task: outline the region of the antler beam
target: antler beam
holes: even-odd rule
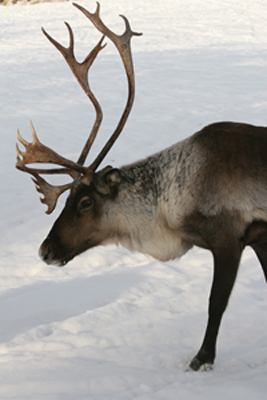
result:
[[[128,81],[128,99],[124,111],[116,128],[112,135],[104,147],[95,160],[90,166],[90,170],[95,171],[98,167],[120,134],[128,118],[134,101],[135,89],[134,72],[131,52],[130,43],[132,36],[141,36],[143,33],[137,33],[132,31],[128,20],[124,15],[119,15],[124,19],[125,25],[125,31],[122,35],[118,35],[111,31],[103,22],[100,17],[100,5],[97,1],[97,8],[95,13],[91,13],[77,3],[73,3],[73,5],[84,13],[101,33],[109,38],[114,44],[118,50],[124,65]]]
[[[87,56],[81,64],[76,59],[74,55],[74,37],[72,29],[66,21],[65,24],[68,28],[70,40],[69,47],[64,47],[54,39],[46,32],[44,28],[41,29],[45,35],[54,46],[58,49],[65,59],[77,80],[81,86],[87,96],[88,96],[94,107],[96,112],[96,120],[88,139],[82,151],[77,163],[83,165],[94,141],[102,121],[103,117],[101,106],[93,93],[90,88],[88,77],[88,72],[90,68],[98,54],[106,45],[101,46],[104,39],[104,35],[101,39],[91,52]]]

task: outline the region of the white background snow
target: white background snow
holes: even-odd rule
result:
[[[64,268],[48,267],[38,258],[38,248],[64,204],[64,198],[51,216],[46,215],[29,176],[15,169],[15,147],[17,126],[26,140],[31,138],[29,120],[33,121],[40,138],[46,144],[67,157],[76,160],[94,119],[94,111],[61,56],[41,33],[42,25],[58,40],[67,45],[68,33],[62,21],[67,20],[75,31],[77,56],[81,61],[100,36],[81,12],[67,2],[30,5],[0,6],[0,79],[1,185],[0,208],[1,212],[0,267],[0,399],[55,400],[162,400],[225,399],[266,400],[267,381],[267,287],[259,264],[251,250],[245,250],[236,285],[219,334],[218,353],[213,371],[206,373],[186,372],[188,363],[198,350],[203,337],[207,319],[208,298],[212,276],[212,259],[209,252],[195,248],[180,260],[162,263],[140,254],[132,254],[120,247],[99,247],[76,258]],[[143,36],[132,39],[136,76],[136,98],[133,111],[122,135],[104,162],[119,166],[153,153],[191,134],[209,123],[222,120],[240,121],[267,126],[267,0],[112,0],[102,0],[102,17],[108,26],[120,34],[124,24],[117,14],[124,14],[130,19],[133,30],[143,32]],[[122,66],[111,42],[99,56],[90,74],[93,87],[104,108],[104,123],[91,155],[92,159],[115,126],[126,99],[126,83]],[[91,11],[95,11],[95,1],[88,0],[79,2]]]

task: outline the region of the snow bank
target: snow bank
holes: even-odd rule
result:
[[[265,399],[267,366],[267,291],[262,272],[252,251],[247,250],[244,254],[238,280],[220,331],[216,364],[213,372],[205,373],[186,373],[187,365],[200,346],[206,323],[208,298],[212,275],[210,253],[195,248],[179,261],[162,263],[139,254],[131,254],[122,248],[100,247],[86,253],[61,269],[45,266],[38,258],[37,249],[63,205],[63,199],[54,214],[47,217],[29,178],[14,169],[16,129],[19,125],[23,137],[30,139],[29,119],[33,121],[41,140],[67,157],[76,159],[93,120],[93,111],[61,57],[42,35],[41,26],[63,43],[67,44],[67,33],[63,20],[70,22],[75,32],[77,57],[82,59],[99,37],[82,14],[67,2],[24,6],[0,7],[0,35],[1,57],[0,62],[1,102],[0,125],[2,144],[0,164],[1,190],[0,202],[2,235],[0,246],[0,399],[69,400],[98,399],[119,400],[226,399]],[[133,39],[137,91],[134,109],[123,135],[107,157],[106,163],[118,166],[148,155],[185,137],[207,124],[219,120],[231,120],[266,125],[267,64],[266,53],[267,31],[266,22],[267,10],[266,1],[245,2],[181,0],[152,1],[128,0],[102,0],[102,16],[111,29],[121,33],[123,24],[118,14],[125,14],[130,20],[134,30],[144,32],[142,37]],[[126,89],[124,74],[114,48],[110,42],[91,72],[93,86],[104,107],[104,124],[92,153],[93,158],[118,120],[125,101]],[[94,1],[82,1],[83,6],[94,11]]]

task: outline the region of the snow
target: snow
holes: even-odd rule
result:
[[[62,58],[40,32],[41,25],[60,42],[67,44],[67,31],[62,21],[66,20],[74,27],[77,57],[81,60],[100,37],[85,17],[68,2],[0,6],[0,83],[1,175],[0,314],[0,399],[69,400],[163,400],[224,399],[261,400],[266,398],[267,382],[267,289],[259,263],[249,248],[244,252],[238,279],[220,330],[216,362],[213,370],[206,373],[187,372],[187,365],[200,346],[206,324],[209,291],[212,277],[212,257],[207,251],[195,248],[180,260],[163,263],[137,253],[133,254],[120,247],[98,247],[76,258],[64,268],[48,267],[38,258],[38,248],[64,204],[63,198],[52,216],[46,216],[29,177],[14,169],[16,133],[17,126],[24,137],[30,140],[29,119],[33,121],[41,141],[67,157],[77,159],[94,117],[93,111]],[[123,23],[117,14],[124,14],[130,19],[133,30],[143,32],[143,36],[132,38],[136,76],[136,98],[134,108],[123,134],[104,162],[117,166],[142,158],[186,137],[213,121],[231,120],[266,126],[267,86],[267,5],[265,0],[245,1],[187,0],[145,0],[102,0],[102,16],[107,25],[118,33],[123,31]],[[104,123],[92,153],[93,158],[115,126],[125,101],[126,83],[121,63],[112,44],[108,43],[90,73],[92,85],[104,108]],[[95,10],[95,1],[79,2],[91,11]]]

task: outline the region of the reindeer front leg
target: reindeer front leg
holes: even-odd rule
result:
[[[227,305],[236,277],[243,247],[239,242],[232,238],[228,238],[227,242],[222,247],[212,250],[214,261],[214,273],[213,280],[209,302],[209,316],[206,331],[202,345],[197,355],[193,359],[190,364],[190,369],[196,371],[200,369],[210,369],[214,361],[216,353],[216,341],[222,317]]]

